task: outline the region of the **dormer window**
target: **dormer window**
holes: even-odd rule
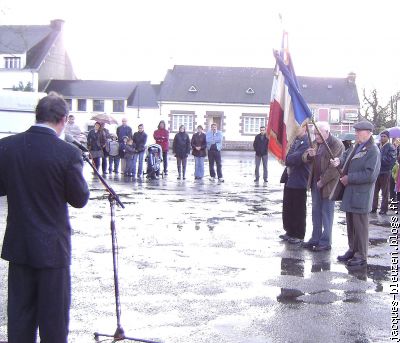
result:
[[[198,91],[196,87],[193,85],[189,88],[189,90],[187,91],[192,92],[197,92]]]
[[[21,69],[21,58],[19,57],[4,57],[5,65],[4,63],[4,68],[9,69]]]
[[[304,89],[308,88],[308,85],[306,84],[302,84],[302,88]]]
[[[329,84],[327,87],[328,89],[332,89],[333,87],[333,86]]]
[[[251,87],[246,90],[246,94],[255,94],[255,92]]]

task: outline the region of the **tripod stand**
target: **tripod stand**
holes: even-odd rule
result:
[[[149,343],[159,343],[153,341],[125,336],[124,330],[121,325],[121,310],[119,290],[118,269],[117,263],[118,251],[118,247],[116,234],[115,217],[115,205],[118,204],[121,208],[125,208],[125,207],[113,189],[108,185],[106,181],[99,173],[96,168],[87,156],[83,153],[83,159],[90,165],[97,176],[109,194],[108,199],[110,204],[110,208],[111,216],[110,223],[112,242],[113,269],[114,279],[115,300],[116,310],[117,326],[116,330],[114,334],[106,334],[95,332],[94,335],[95,340],[98,341],[100,336],[114,338],[114,341],[127,340]]]

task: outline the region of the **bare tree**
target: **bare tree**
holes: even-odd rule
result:
[[[396,125],[397,117],[397,102],[400,98],[400,92],[390,97],[390,99],[386,105],[382,105],[378,97],[378,93],[376,89],[373,89],[367,97],[365,88],[363,90],[363,104],[362,108],[364,112],[363,117],[373,123],[375,127],[374,133],[377,134],[386,128],[392,127]]]

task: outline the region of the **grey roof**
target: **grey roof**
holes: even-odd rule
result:
[[[325,104],[348,105],[352,105],[359,106],[360,104],[356,84],[352,83],[349,83],[347,78],[333,78],[311,77],[300,76],[298,80],[300,91],[308,104]]]
[[[59,35],[61,31],[55,29],[50,25],[5,25],[0,27],[0,54],[27,54],[27,59],[25,69],[34,69],[38,68]]]
[[[200,66],[190,66],[176,65],[173,69],[168,71],[162,86],[160,97],[162,101],[191,102],[222,103],[256,104],[265,105],[270,104],[270,100],[273,78],[273,68],[218,67]],[[349,83],[346,78],[331,78],[303,77],[299,76],[298,80],[301,92],[308,104],[360,105],[355,83]],[[189,91],[193,86],[197,91]]]
[[[128,100],[128,107],[141,108],[159,108],[158,103],[158,99],[159,85],[153,85],[148,81],[143,81],[141,82],[137,82],[137,84],[132,95]]]
[[[173,69],[168,71],[162,86],[161,97],[162,101],[192,102],[223,103],[260,104],[269,104],[271,88],[273,76],[273,69],[257,68],[223,67],[201,66],[188,66],[176,65]],[[250,88],[254,90],[254,94],[247,94],[246,91]],[[188,92],[192,86],[196,88],[197,92]]]
[[[138,82],[128,81],[115,81],[93,80],[51,80],[44,90],[46,92],[54,91],[62,95],[67,98],[80,98],[103,99],[128,100],[128,107],[154,108],[158,108],[156,89],[149,81],[142,81]]]
[[[129,107],[152,108],[158,108],[158,100],[176,102],[222,103],[266,105],[270,104],[270,97],[273,79],[273,68],[212,67],[202,66],[175,66],[172,70],[168,70],[165,80],[158,85],[153,85],[148,81],[111,81],[89,80],[51,80],[44,92],[56,91],[65,97],[103,99],[127,99]],[[335,78],[303,77],[298,77],[300,91],[308,104],[350,105],[359,107],[359,100],[356,85],[348,82],[348,78]],[[198,91],[188,91],[193,87]]]

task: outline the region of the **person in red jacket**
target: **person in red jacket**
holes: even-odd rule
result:
[[[159,129],[155,130],[153,136],[156,142],[156,144],[160,145],[162,149],[163,161],[163,166],[164,170],[163,171],[164,175],[168,175],[168,163],[167,158],[169,146],[169,132],[165,127],[165,123],[162,119],[159,123],[158,128]]]

